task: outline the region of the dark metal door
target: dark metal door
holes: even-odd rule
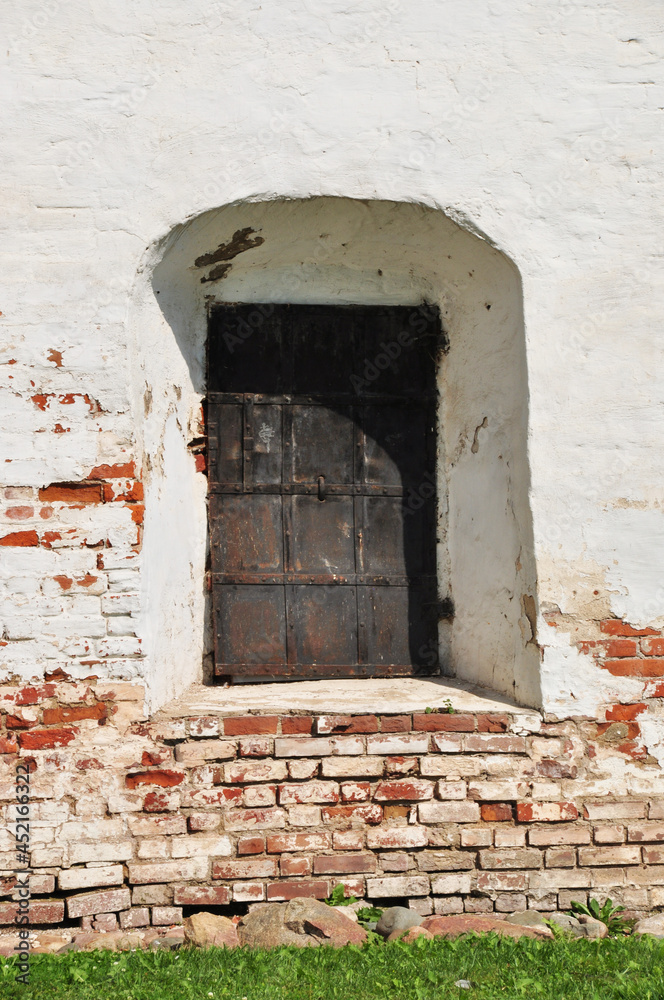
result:
[[[435,357],[441,342],[439,317],[429,309],[274,305],[215,306],[211,312],[208,358],[208,451],[210,483],[209,507],[216,673],[239,678],[300,678],[407,674],[437,671],[437,629],[435,563]]]

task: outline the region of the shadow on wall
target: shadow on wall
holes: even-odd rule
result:
[[[539,649],[534,632],[537,608],[527,452],[528,394],[521,277],[511,261],[484,240],[460,228],[440,211],[405,203],[356,201],[339,197],[238,204],[206,213],[174,231],[163,245],[134,335],[137,404],[141,406],[148,497],[144,549],[149,607],[153,608],[151,656],[172,696],[201,676],[201,664],[212,648],[209,610],[203,585],[207,539],[205,486],[187,446],[200,437],[200,406],[206,392],[206,343],[209,306],[215,302],[352,304],[417,306],[426,302],[438,306],[450,347],[436,373],[439,397],[436,488],[438,497],[437,566],[439,597],[454,607],[454,618],[440,622],[439,654],[447,672],[466,682],[496,690],[534,707],[540,704]],[[372,358],[363,358],[356,376],[363,381],[381,378]]]

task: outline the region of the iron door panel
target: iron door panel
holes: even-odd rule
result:
[[[283,586],[239,585],[221,585],[216,588],[219,597],[215,609],[215,653],[217,668],[220,673],[260,674],[266,672],[258,669],[261,664],[274,674],[287,664],[285,593]],[[233,668],[227,671],[223,667]]]
[[[363,510],[363,518],[362,572],[371,575],[404,577],[409,573],[419,575],[422,571],[421,553],[418,546],[411,546],[407,558],[404,541],[403,505],[401,497],[360,497]]]
[[[354,476],[354,425],[350,408],[346,406],[339,411],[323,406],[294,405],[292,409],[292,446],[293,482],[316,484],[321,475],[327,484],[352,484]]]
[[[209,390],[231,393],[280,393],[288,391],[288,361],[290,356],[288,334],[282,340],[282,324],[283,308],[272,304],[264,304],[248,307],[242,306],[234,307],[230,306],[215,310],[211,314],[208,352]]]
[[[341,496],[330,496],[322,502],[315,496],[295,496],[291,498],[292,510],[292,546],[291,567],[296,572],[306,574],[326,574],[331,577],[337,575],[347,576],[355,573],[355,550],[353,498]]]
[[[253,405],[251,409],[250,427],[253,445],[251,452],[251,480],[254,485],[271,484],[282,484],[283,462],[282,405]]]
[[[362,424],[365,434],[363,483],[391,486],[419,486],[428,463],[432,464],[430,440],[432,432],[430,416],[421,406],[376,405],[362,407]]]
[[[213,495],[210,500],[212,569],[214,573],[223,574],[260,573],[282,573],[283,566],[282,498],[276,495]]]
[[[364,327],[364,355],[371,367],[364,370],[371,379],[363,391],[365,395],[388,394],[399,396],[417,396],[426,391],[435,390],[433,361],[438,345],[438,331],[435,323],[429,322],[414,309],[378,309]]]
[[[297,395],[328,395],[338,393],[349,393],[351,389],[351,376],[355,369],[355,328],[357,321],[353,309],[322,309],[318,307],[301,306],[294,312],[292,330],[293,374],[293,392]]]
[[[238,484],[242,483],[243,441],[242,426],[243,417],[241,404],[222,404],[214,403],[209,405],[207,423],[209,447],[208,452],[210,483]]]
[[[437,621],[427,611],[425,605],[431,592],[425,587],[410,586],[395,586],[373,587],[358,587],[360,616],[360,622],[363,626],[368,662],[398,669],[390,672],[408,672],[413,666],[430,668],[437,665],[437,650],[438,646]]]
[[[288,587],[289,595],[288,616],[293,635],[294,651],[297,663],[312,666],[321,665],[349,667],[357,664],[357,617],[356,588],[351,586],[296,586]]]

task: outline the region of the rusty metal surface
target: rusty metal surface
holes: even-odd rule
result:
[[[441,328],[436,315],[418,316],[418,335],[409,330],[408,346],[398,340],[415,312],[408,308],[244,305],[214,307],[210,318],[208,419],[209,503],[216,672],[238,678],[295,678],[387,675],[437,672],[437,630],[435,564],[435,357]]]

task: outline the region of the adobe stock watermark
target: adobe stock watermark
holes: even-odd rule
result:
[[[18,907],[14,920],[18,928],[19,942],[14,949],[18,954],[18,973],[15,980],[25,985],[30,983],[30,944],[29,940],[30,910],[30,890],[29,879],[30,857],[30,768],[28,763],[19,762],[16,767],[15,787],[16,791],[16,810],[15,832],[17,864],[21,866],[14,869],[17,876],[15,890],[18,897]]]

